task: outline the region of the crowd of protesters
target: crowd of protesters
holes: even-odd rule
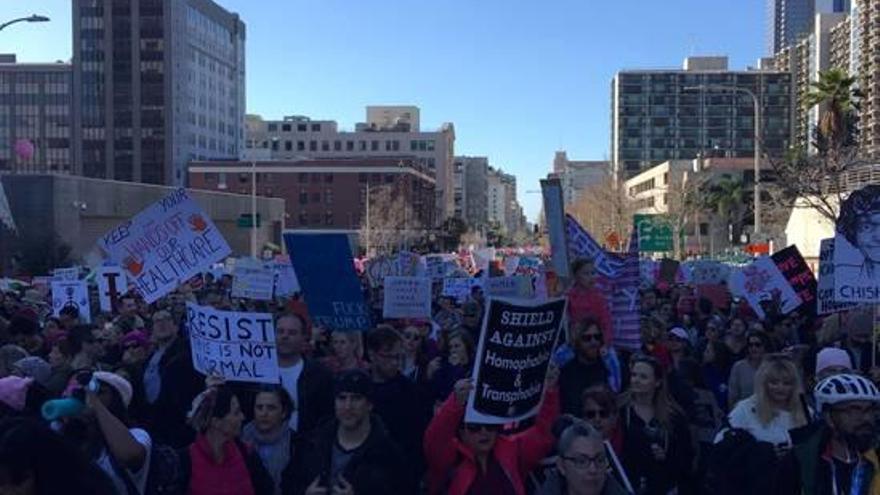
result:
[[[498,495],[735,494],[880,494],[878,367],[872,341],[873,309],[858,309],[820,319],[805,307],[784,316],[770,306],[763,321],[737,299],[717,305],[684,284],[644,286],[641,293],[641,350],[616,348],[610,305],[596,285],[592,262],[576,260],[570,287],[551,287],[551,294],[568,298],[569,322],[544,384],[544,398],[536,418],[505,425],[471,423],[464,420],[486,301],[478,287],[463,301],[437,294],[431,321],[384,321],[374,314],[374,327],[363,333],[335,332],[311,325],[305,303],[297,297],[267,303],[230,298],[230,276],[185,284],[152,305],[131,294],[119,297],[114,312],[83,315],[72,306],[52,317],[46,293],[27,287],[0,293],[0,494],[341,495],[406,494]],[[187,301],[224,310],[272,312],[280,383],[256,385],[203,376],[194,370],[185,317]]]

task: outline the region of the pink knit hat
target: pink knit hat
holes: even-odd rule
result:
[[[26,404],[27,392],[33,380],[32,378],[23,378],[15,376],[0,378],[0,401],[16,411],[23,411]]]
[[[830,367],[838,367],[853,370],[851,359],[844,349],[828,347],[823,349],[817,354],[816,365],[816,374]]]

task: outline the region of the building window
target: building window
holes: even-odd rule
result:
[[[306,132],[307,130],[307,125],[305,124],[298,124],[297,127],[297,131],[300,132]]]
[[[322,141],[321,146],[322,151],[330,151],[330,148],[329,141]]]
[[[346,141],[346,151],[353,151],[354,149],[354,141]]]
[[[277,124],[271,123],[269,124],[268,125],[268,132],[277,132]]]
[[[298,182],[301,183],[307,183],[308,181],[308,174],[306,173],[302,173],[298,174]]]
[[[342,142],[338,140],[334,141],[334,151],[342,151]]]
[[[367,145],[366,141],[362,140],[360,141],[359,142],[359,150],[362,151],[366,151],[367,149]]]
[[[291,132],[292,128],[290,124],[282,124],[282,131],[285,132]]]
[[[305,142],[303,141],[297,141],[297,150],[300,151],[305,151]]]
[[[308,202],[308,193],[303,190],[301,190],[299,194],[299,204],[302,205],[306,205]]]
[[[377,140],[372,140],[371,143],[371,151],[378,151],[379,149],[379,141]]]
[[[309,142],[309,150],[312,151],[317,151],[317,141],[312,140],[312,141]]]
[[[319,124],[312,124],[311,127],[312,132],[320,132],[321,130],[321,125]]]
[[[292,141],[285,141],[285,150],[288,151],[292,151],[293,147],[293,145]]]
[[[272,150],[274,151],[278,151],[279,149],[279,141],[273,139],[272,144]]]
[[[369,179],[369,175],[365,173],[359,173],[359,182],[362,183],[367,183]]]
[[[324,182],[329,184],[334,182],[334,175],[332,174],[325,174],[324,177]]]

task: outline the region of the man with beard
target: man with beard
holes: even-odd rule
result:
[[[869,380],[856,374],[842,374],[829,377],[819,383],[814,390],[817,405],[822,415],[822,425],[803,442],[795,446],[794,453],[798,467],[799,483],[802,493],[815,495],[848,494],[863,494],[873,492],[872,486],[880,481],[880,472],[875,440],[877,432],[874,421],[880,396],[877,387]]]

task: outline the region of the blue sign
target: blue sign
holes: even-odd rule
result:
[[[361,284],[356,275],[348,237],[343,234],[309,234],[285,233],[284,237],[312,322],[330,330],[353,331],[370,329],[369,309],[365,303]]]

